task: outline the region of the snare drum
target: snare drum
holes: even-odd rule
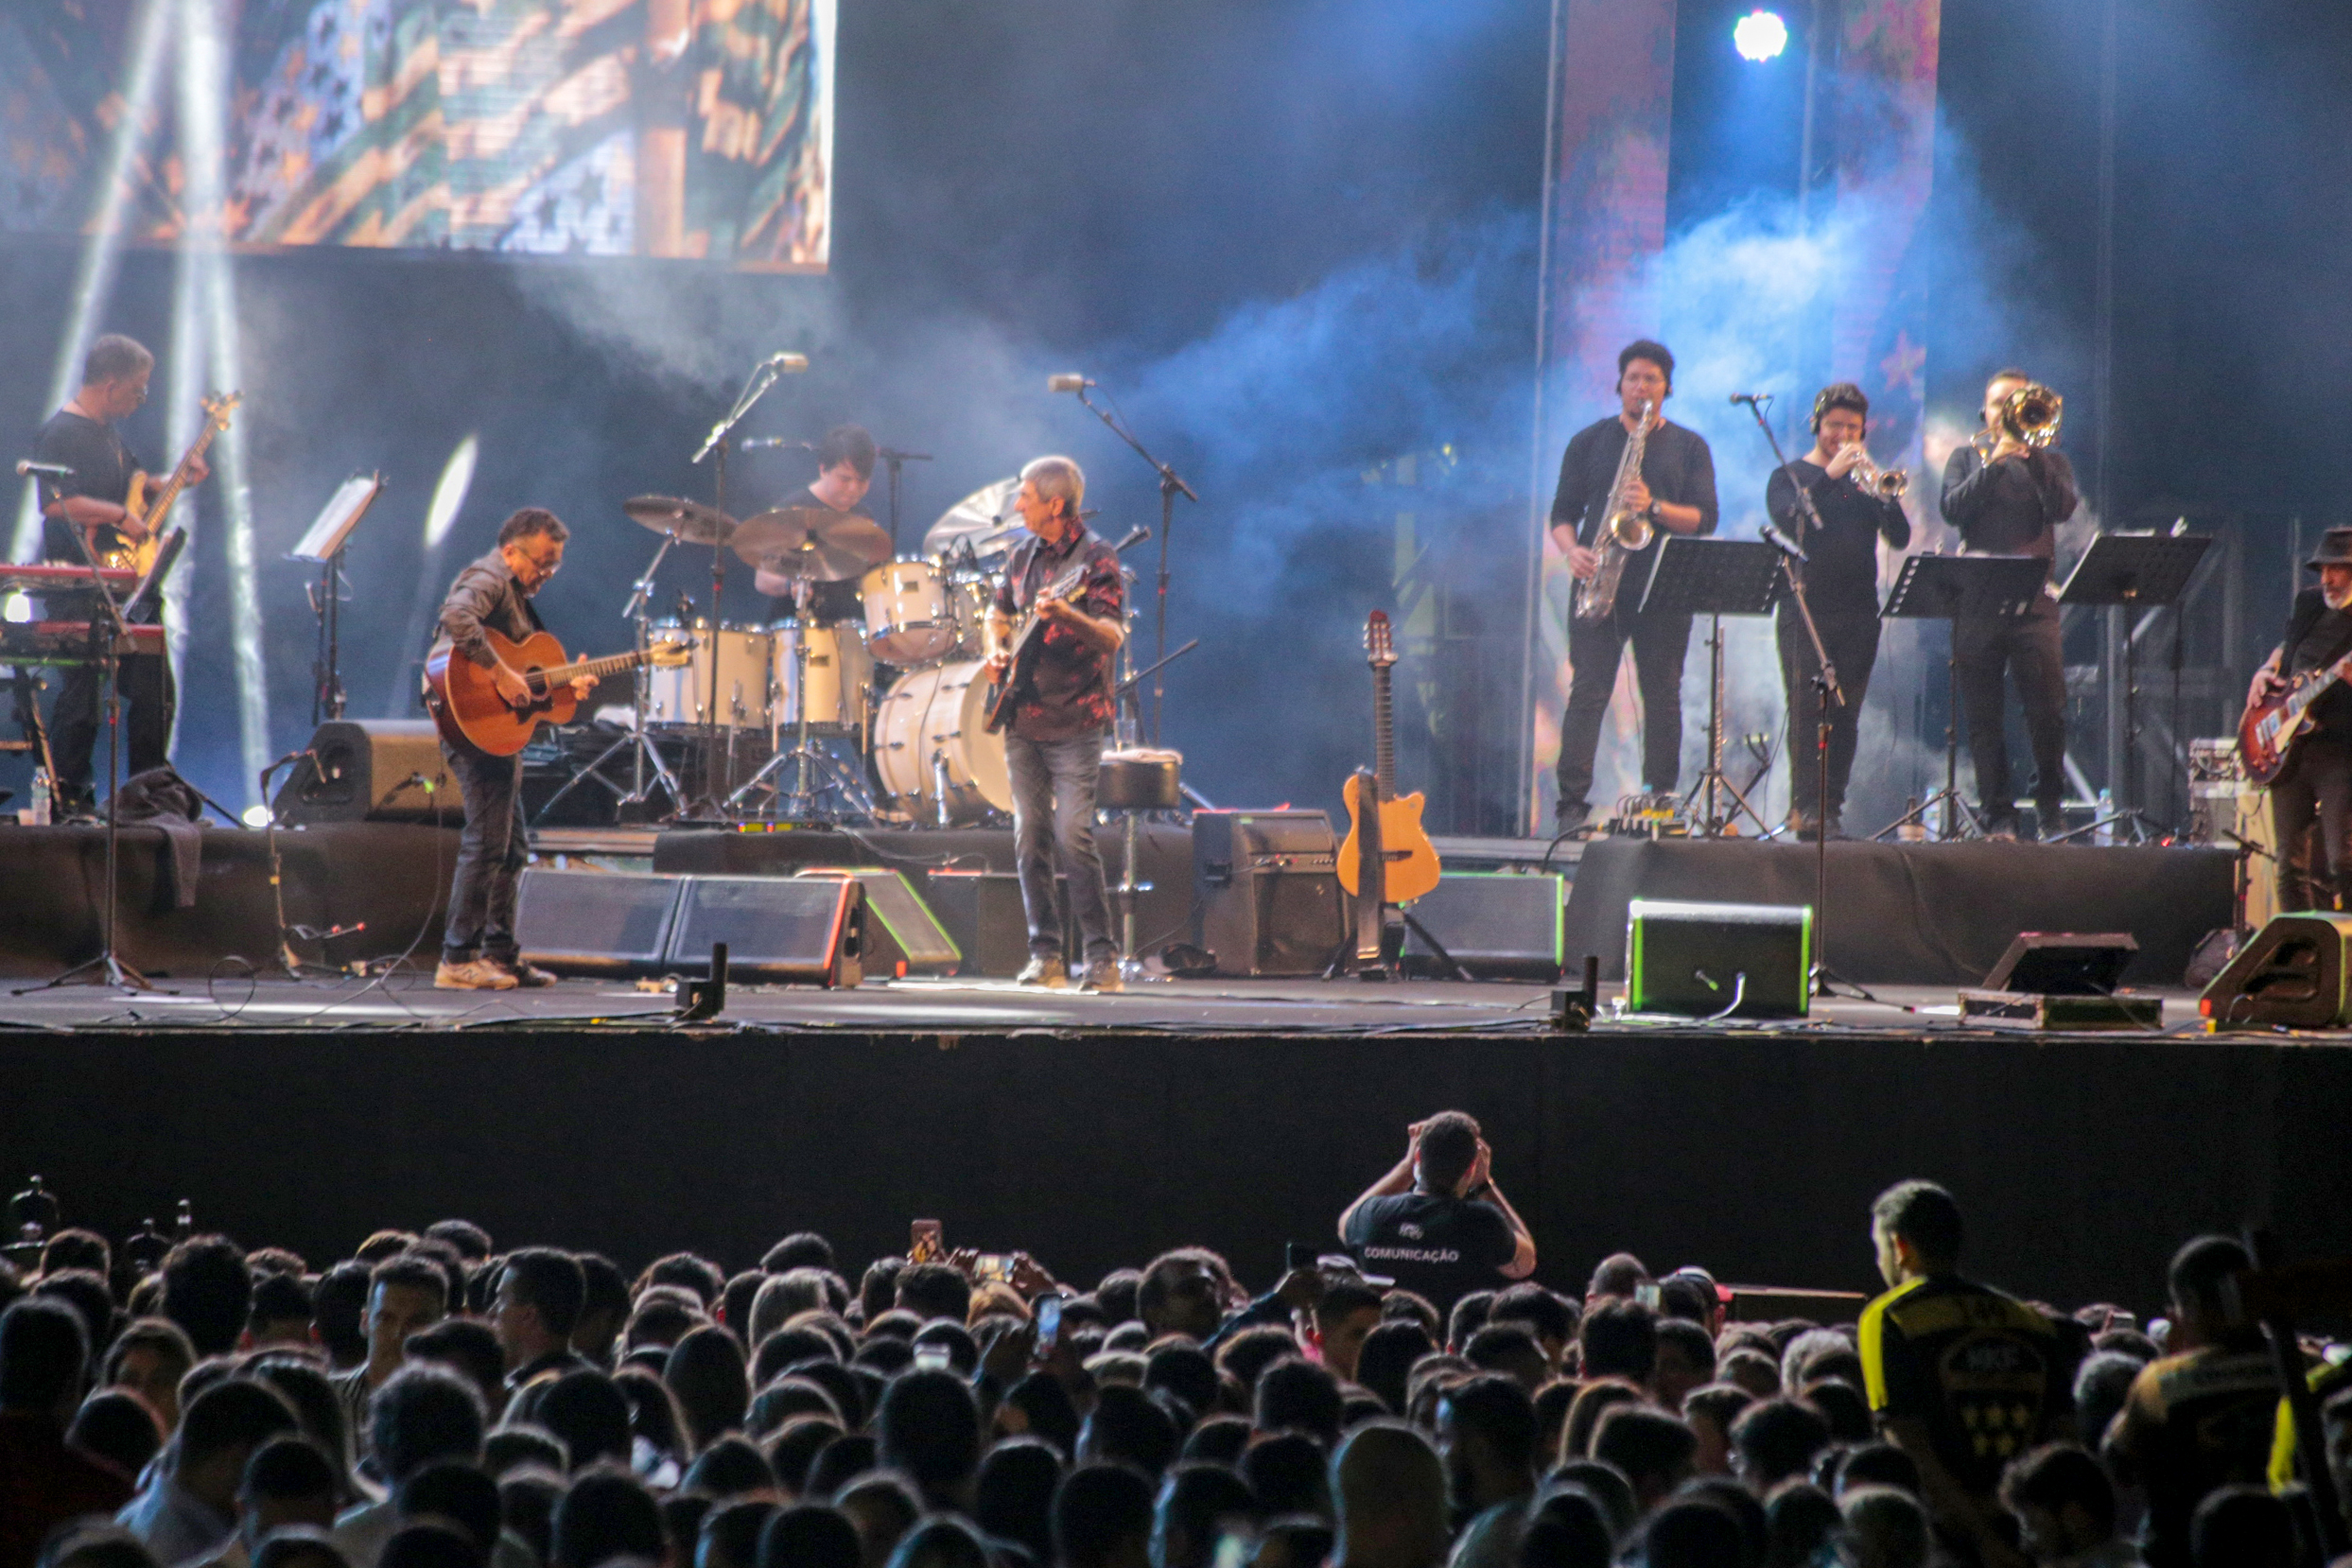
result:
[[[873,661],[857,622],[845,620],[808,627],[807,680],[809,726],[813,734],[863,736],[871,714]],[[800,679],[801,623],[787,618],[772,624],[775,700],[773,723],[779,733],[795,730],[801,722]]]
[[[947,655],[956,647],[957,631],[943,573],[933,562],[916,559],[892,561],[871,570],[861,580],[867,647],[875,657],[897,665],[911,666]]]
[[[876,774],[890,805],[926,825],[940,823],[943,792],[948,823],[979,821],[990,809],[1009,812],[1013,806],[1003,738],[984,728],[987,680],[980,661],[959,661],[910,671],[876,706],[874,758]]]
[[[714,656],[717,660],[719,712],[718,728],[769,728],[771,721],[771,633],[762,629],[722,624],[714,635],[706,620],[698,618],[688,624],[672,619],[655,623],[650,636],[654,643],[695,641],[688,664],[647,669],[647,726],[671,729],[707,727]]]

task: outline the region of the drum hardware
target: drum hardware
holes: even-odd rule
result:
[[[682,786],[647,733],[647,706],[652,671],[642,662],[633,672],[631,708],[633,721],[627,732],[609,745],[542,805],[532,821],[544,820],[552,808],[581,783],[592,777],[602,783],[601,767],[624,747],[632,753],[631,790],[617,795],[616,813],[649,800],[652,781],[666,789],[673,814],[686,804]],[[636,581],[620,617],[633,624],[633,649],[641,655],[650,651],[650,621],[646,613],[661,564],[684,535],[685,518],[689,511],[723,523],[724,515],[696,503],[648,497],[624,504],[623,513],[641,525],[662,534],[662,541],[644,571]]]
[[[896,554],[899,534],[899,499],[903,466],[906,462],[934,461],[931,454],[899,451],[889,447],[880,447],[876,455],[886,466],[888,474],[888,532],[892,552]]]
[[[781,801],[787,821],[838,820],[818,809],[817,801],[828,789],[839,793],[853,816],[872,818],[874,804],[857,776],[814,742],[814,714],[817,705],[810,677],[812,647],[821,632],[854,638],[855,631],[845,626],[818,627],[810,619],[814,578],[794,576],[793,598],[797,617],[787,633],[782,622],[770,635],[773,658],[786,639],[792,643],[792,679],[763,717],[775,742],[769,758],[754,776],[726,798],[727,809],[740,810],[756,790],[766,790],[771,809]],[[846,669],[837,640],[831,665],[836,679],[836,717],[827,727],[862,730],[863,672]],[[782,725],[788,722],[795,725],[794,744],[789,751],[782,747]],[[793,787],[788,793],[778,782],[787,764],[793,768]],[[853,686],[861,695],[854,713],[847,696]],[[771,687],[783,688],[774,677],[771,662]],[[812,775],[826,775],[812,786]]]
[[[679,497],[643,496],[624,503],[623,512],[641,526],[668,536],[671,541],[706,545],[711,549],[713,626],[717,625],[716,608],[723,602],[724,546],[740,525],[724,510],[726,433],[767,388],[757,374],[733,411],[716,427],[694,461],[717,450],[716,485],[720,505],[712,506]],[[706,739],[705,803],[716,810],[718,791],[724,788],[719,738],[714,729]],[[715,715],[719,709],[720,660],[712,650],[706,712]],[[673,796],[680,815],[687,815],[688,803]]]

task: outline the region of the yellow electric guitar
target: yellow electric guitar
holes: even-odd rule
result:
[[[1376,740],[1373,789],[1366,792],[1357,776],[1350,776],[1344,792],[1351,827],[1337,857],[1337,878],[1349,896],[1359,896],[1364,879],[1358,874],[1365,848],[1361,843],[1364,813],[1368,807],[1377,811],[1380,857],[1385,872],[1382,902],[1401,905],[1430,892],[1439,884],[1440,862],[1421,824],[1424,802],[1421,793],[1396,794],[1392,725],[1391,672],[1396,661],[1386,612],[1375,609],[1368,617],[1365,635],[1368,659],[1373,674]]]
[[[99,552],[102,566],[131,569],[144,578],[160,551],[164,524],[171,508],[192,479],[195,466],[218,435],[228,427],[233,412],[242,399],[240,392],[205,397],[200,403],[207,419],[204,427],[166,480],[158,487],[152,476],[142,471],[134,473],[124,505],[128,514],[143,525],[141,531],[121,531],[122,548]]]

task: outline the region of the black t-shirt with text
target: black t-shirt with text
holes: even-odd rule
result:
[[[1518,1241],[1499,1210],[1486,1203],[1447,1195],[1415,1192],[1368,1199],[1350,1217],[1345,1239],[1367,1273],[1394,1277],[1399,1286],[1424,1296],[1445,1313],[1459,1297],[1477,1290],[1498,1288],[1508,1282],[1498,1271],[1514,1258]]]
[[[2042,1442],[2072,1408],[2072,1382],[2088,1342],[2079,1325],[2059,1322],[1997,1290],[1951,1274],[1910,1281],[1873,1300],[1861,1315],[1857,1338],[1870,1406],[1880,1419],[1912,1418],[1924,1423],[1943,1467],[1973,1495],[1990,1497],[2009,1461]]]

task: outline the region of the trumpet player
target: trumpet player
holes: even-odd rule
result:
[[[1979,798],[1978,812],[1988,837],[2014,840],[2021,832],[2004,731],[2004,675],[2017,687],[2035,765],[2034,794],[2038,831],[2046,837],[2060,830],[2064,796],[2065,683],[2058,602],[2046,591],[2018,618],[1957,618],[1953,624],[1952,658]],[[1942,516],[1960,532],[1965,553],[2054,557],[2056,529],[2072,515],[2080,501],[2070,462],[2055,446],[2061,403],[2021,370],[2002,370],[1987,383],[1982,409],[1983,427],[1970,444],[1955,450],[1947,462],[1941,494]]]
[[[1870,401],[1858,386],[1842,381],[1821,390],[1812,408],[1813,448],[1768,479],[1766,507],[1776,524],[1806,550],[1805,590],[1822,642],[1837,671],[1845,704],[1830,708],[1825,800],[1815,754],[1820,738],[1819,660],[1790,601],[1784,599],[1777,610],[1776,635],[1786,700],[1793,825],[1803,839],[1823,832],[1841,837],[1840,813],[1856,750],[1858,721],[1879,643],[1876,543],[1881,539],[1897,551],[1909,545],[1910,525],[1898,500],[1907,486],[1903,473],[1879,471],[1865,448]],[[1816,530],[1797,497],[1801,483],[1820,522]]]
[[[1599,734],[1628,641],[1631,642],[1643,709],[1643,783],[1651,793],[1671,793],[1679,782],[1681,738],[1681,686],[1693,617],[1634,612],[1659,533],[1712,534],[1717,523],[1717,505],[1711,450],[1702,436],[1663,419],[1662,407],[1672,392],[1674,356],[1658,342],[1639,339],[1621,351],[1615,391],[1620,409],[1576,433],[1566,447],[1550,515],[1550,531],[1579,584],[1600,570],[1608,542],[1602,531],[1612,514],[1626,511],[1648,523],[1651,539],[1626,568],[1617,609],[1593,617],[1570,615],[1571,689],[1561,723],[1556,810],[1559,830],[1573,830],[1586,820]],[[1619,489],[1617,471],[1646,409],[1653,414],[1641,463]]]

